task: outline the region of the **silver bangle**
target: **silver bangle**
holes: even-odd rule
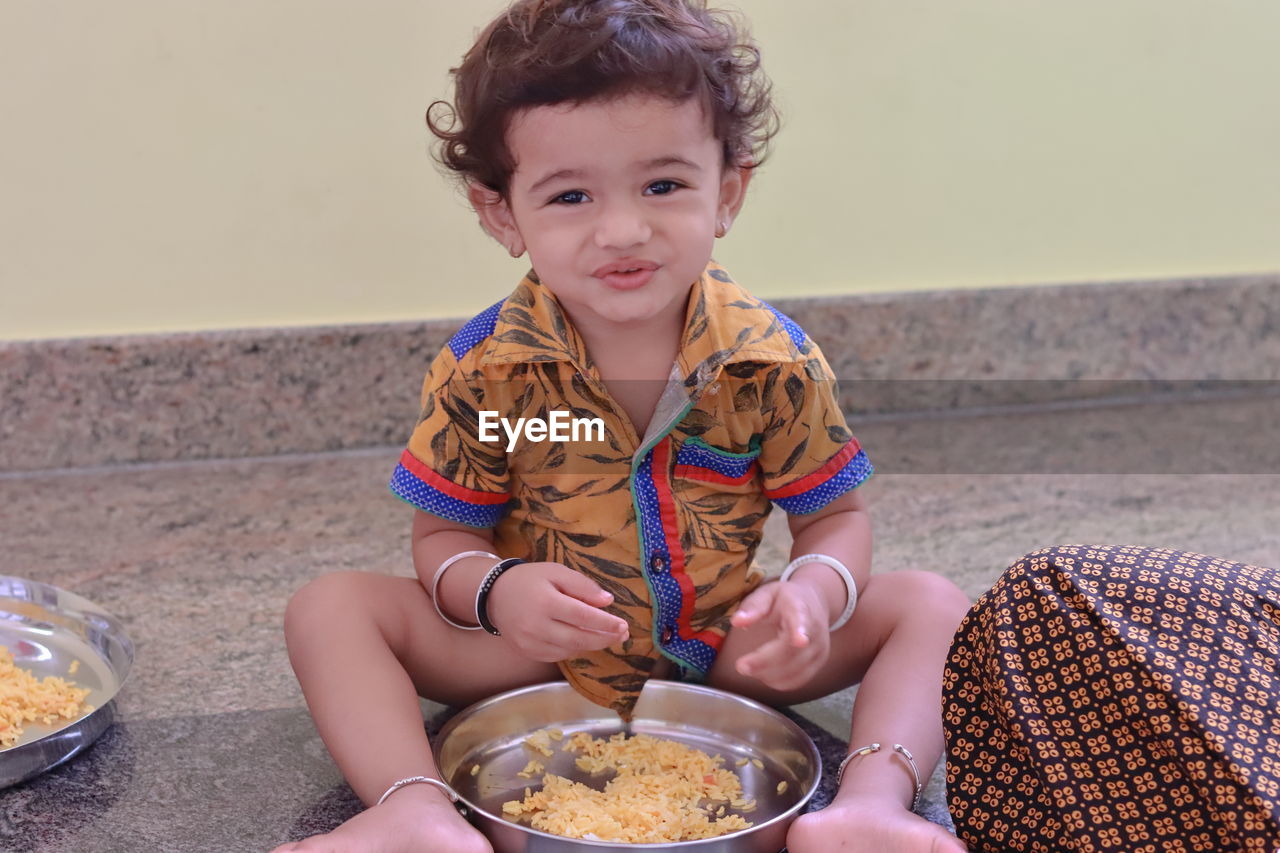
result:
[[[460,799],[458,794],[449,786],[441,780],[425,776],[414,776],[399,780],[392,784],[380,798],[374,806],[380,805],[392,794],[406,785],[417,783],[424,783],[432,785],[442,790],[452,803],[456,804]]]
[[[913,776],[915,788],[911,807],[911,811],[915,812],[919,805],[923,789],[923,785],[917,766],[911,753],[906,747],[900,744],[893,744],[893,751],[902,755],[907,761]],[[871,744],[851,751],[840,764],[837,771],[837,790],[842,782],[843,776],[848,765],[853,759],[862,755],[879,752],[882,744],[876,743]]]
[[[464,558],[475,556],[482,556],[491,558],[496,561],[500,559],[497,555],[481,551],[466,551],[452,556],[444,561],[435,572],[430,591],[430,596],[437,612],[441,619],[450,625],[461,630],[482,630],[482,625],[466,625],[456,622],[446,615],[441,607],[437,597],[437,591],[445,571],[456,562]]]
[[[780,581],[785,582],[802,566],[813,563],[821,563],[830,567],[840,575],[846,587],[847,600],[844,610],[830,627],[829,631],[833,632],[844,626],[852,616],[857,603],[857,588],[851,572],[838,560],[827,555],[813,553],[801,556],[791,561],[781,575]]]

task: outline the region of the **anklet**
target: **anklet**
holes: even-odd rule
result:
[[[452,803],[457,804],[460,797],[446,784],[439,779],[423,776],[414,776],[399,780],[392,784],[380,798],[375,805],[380,805],[392,794],[404,786],[415,783],[426,783],[437,787],[443,791]]]
[[[915,788],[911,807],[911,811],[915,812],[919,804],[923,788],[922,781],[913,757],[909,750],[901,744],[893,744],[893,750],[901,755],[906,759],[913,775]],[[881,751],[881,744],[877,743],[871,744],[854,750],[839,764],[837,772],[837,790],[840,785],[847,766],[856,757]]]

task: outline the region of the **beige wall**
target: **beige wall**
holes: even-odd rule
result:
[[[133,0],[112,4],[73,0],[0,0],[0,339],[233,327],[336,323],[470,315],[506,294],[524,268],[481,235],[458,194],[433,170],[421,115],[430,99],[447,95],[447,71],[500,2],[425,0]],[[787,120],[773,159],[759,175],[743,218],[716,256],[764,298],[841,292],[1251,272],[1280,269],[1280,50],[1280,4],[1270,0],[1078,0],[1070,3],[1035,0],[739,0],[755,26]]]

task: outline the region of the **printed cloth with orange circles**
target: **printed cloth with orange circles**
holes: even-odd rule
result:
[[[949,806],[959,835],[973,851],[1122,851],[1126,853],[1177,853],[1181,851],[1274,851],[1280,838],[1280,571],[1191,553],[1129,546],[1079,546],[1035,550],[1014,564],[974,606],[955,638],[946,670],[944,693]]]

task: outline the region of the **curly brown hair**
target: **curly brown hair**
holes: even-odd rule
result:
[[[723,143],[724,163],[754,170],[762,164],[781,121],[771,98],[771,83],[761,70],[760,55],[745,26],[727,12],[708,9],[704,0],[518,0],[484,29],[459,66],[450,70],[455,82],[455,104],[440,99],[429,105],[425,121],[439,141],[438,161],[464,181],[482,184],[508,199],[509,180],[516,166],[505,137],[512,115],[525,108],[563,103],[581,104],[639,93],[660,95],[678,103],[697,96],[712,120],[714,137]]]

